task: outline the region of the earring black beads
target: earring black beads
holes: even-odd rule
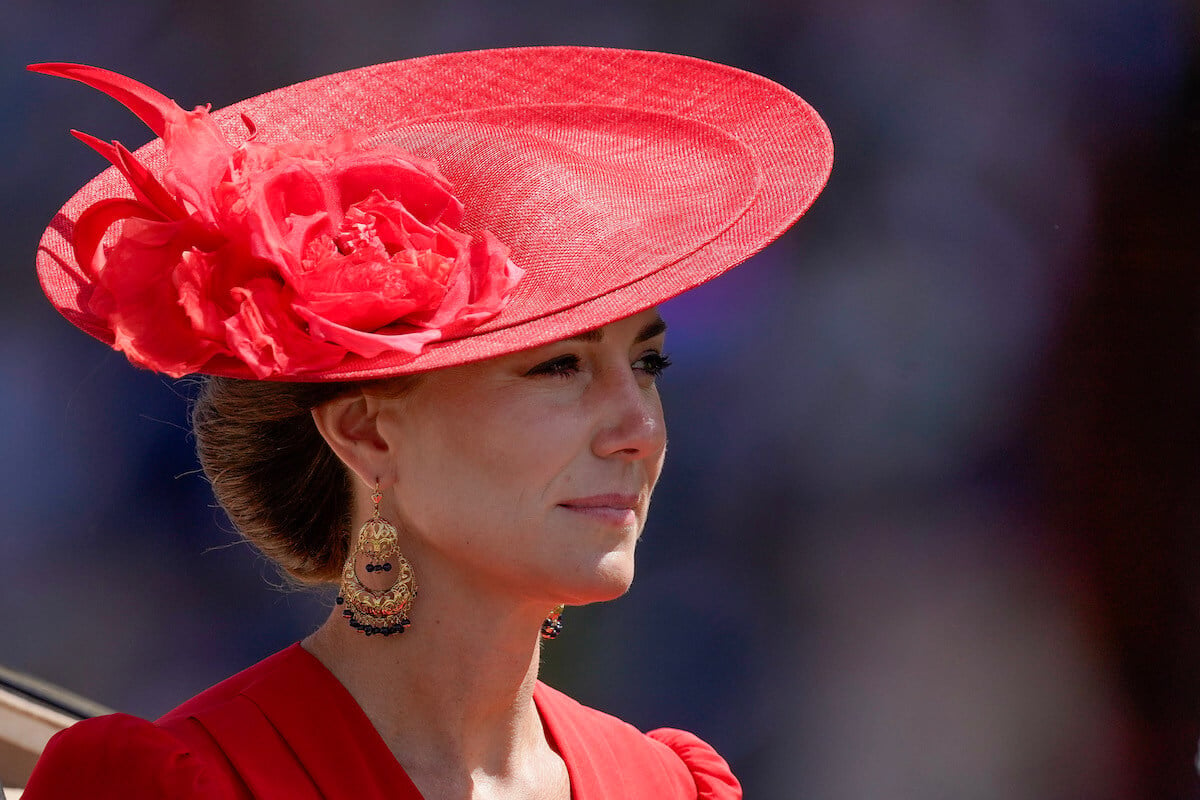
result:
[[[541,637],[546,640],[552,640],[558,637],[563,628],[563,623],[560,617],[566,608],[561,604],[551,611],[543,622],[541,628]]]

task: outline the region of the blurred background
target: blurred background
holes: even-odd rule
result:
[[[136,147],[149,134],[119,105],[83,87],[22,72],[29,61],[70,60],[105,66],[153,85],[186,106],[221,105],[320,74],[429,53],[497,46],[572,43],[677,51],[758,71],[796,90],[825,116],[838,148],[831,185],[797,229],[744,267],[666,306],[674,367],[664,379],[672,449],[640,552],[639,577],[626,599],[566,613],[566,633],[547,650],[545,678],[581,699],[647,728],[668,725],[695,730],[730,760],[751,798],[1036,800],[1200,797],[1194,761],[1200,725],[1200,12],[1183,0],[811,0],[609,0],[603,3],[461,0],[209,0],[205,2],[0,0],[0,230],[6,245],[0,260],[0,661],[124,711],[154,718],[201,689],[306,635],[326,614],[328,596],[282,589],[271,567],[238,540],[197,471],[185,419],[191,387],[139,371],[59,318],[42,297],[32,268],[37,239],[55,211],[104,163],[67,134],[72,127]]]

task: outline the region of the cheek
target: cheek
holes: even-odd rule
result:
[[[652,489],[661,474],[665,462],[668,440],[667,429],[664,410],[660,398],[656,398],[656,421],[658,433],[656,440],[656,446],[657,452],[647,459],[647,467],[651,482]]]
[[[562,475],[578,451],[578,433],[564,423],[565,415],[550,407],[523,402],[508,404],[441,404],[436,414],[411,413],[402,438],[405,443],[397,463],[401,503],[418,526],[425,524],[444,525],[456,519],[465,522],[470,513],[503,517],[530,512],[522,506],[522,498],[543,496]]]
[[[659,451],[657,458],[652,461],[651,474],[651,489],[656,484],[660,476],[664,466],[666,457],[666,441],[664,441],[662,446]]]
[[[527,514],[538,500],[552,493],[561,482],[571,480],[571,467],[581,450],[580,441],[587,441],[571,423],[572,417],[549,405],[536,406],[526,403],[503,409],[487,428],[478,432],[477,438],[463,443],[466,448],[476,450],[475,463],[479,470],[479,480],[487,484],[484,488],[498,494],[497,501],[517,507]],[[526,506],[522,501],[534,501]]]

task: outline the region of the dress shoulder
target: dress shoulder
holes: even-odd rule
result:
[[[573,796],[585,800],[614,797],[656,800],[742,800],[742,789],[725,760],[709,745],[693,734],[673,729],[658,729],[647,734],[618,718],[582,704],[539,682],[534,696],[550,734],[567,763],[573,785]]]
[[[218,756],[212,759],[200,742],[186,742],[177,734],[145,720],[125,714],[113,714],[82,721],[55,735],[47,745],[30,778],[23,795],[24,800],[65,800],[85,797],[100,800],[156,800],[163,798],[230,800],[244,796],[221,767]]]
[[[684,763],[696,783],[698,800],[740,800],[743,796],[740,784],[732,772],[728,764],[712,747],[697,736],[686,731],[668,728],[662,728],[648,732],[648,737],[669,747]]]

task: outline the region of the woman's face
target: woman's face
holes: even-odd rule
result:
[[[410,392],[381,406],[378,425],[393,446],[395,474],[387,509],[417,546],[417,557],[440,572],[455,572],[470,587],[540,602],[578,604],[614,598],[625,592],[633,578],[633,553],[664,458],[666,438],[662,407],[654,379],[668,363],[662,353],[665,325],[653,309],[585,334],[527,351],[426,374]]]

